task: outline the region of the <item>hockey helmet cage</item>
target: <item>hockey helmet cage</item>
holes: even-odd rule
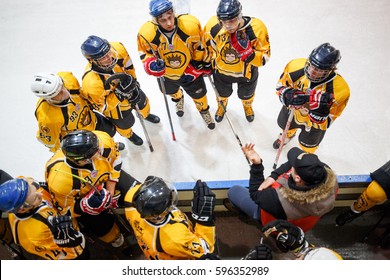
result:
[[[0,210],[6,212],[16,212],[24,203],[27,197],[28,193],[28,182],[22,179],[18,178],[7,181],[0,185]]]
[[[110,44],[107,40],[97,36],[91,35],[82,43],[81,47],[81,51],[84,57],[90,62],[95,64],[99,67],[104,70],[110,71],[114,67],[118,60],[118,55],[116,51],[112,49]],[[107,64],[102,64],[98,61],[109,53],[110,51],[112,55],[111,63]]]
[[[149,12],[151,16],[155,18],[172,9],[173,9],[173,5],[171,1],[167,0],[151,0],[149,4]]]
[[[57,75],[53,73],[49,73],[43,72],[42,73],[38,73],[34,75],[33,80],[31,84],[31,89],[36,96],[47,100],[50,101],[60,93],[63,85],[63,82],[61,78]]]
[[[237,17],[241,15],[242,10],[242,6],[240,2],[237,0],[221,0],[218,6],[216,11],[218,19],[221,20],[229,20]]]
[[[336,68],[337,64],[341,58],[340,51],[335,48],[328,43],[323,43],[312,51],[307,60],[304,70],[307,77],[313,82],[320,82],[326,79]],[[321,71],[316,71],[318,72],[322,71],[322,75],[317,73],[316,76],[310,74],[309,69],[311,65]]]
[[[85,130],[78,130],[67,133],[64,137],[61,142],[61,149],[67,158],[72,161],[75,162],[82,160],[89,159],[99,150],[99,142],[97,136],[93,132]]]
[[[133,204],[134,206],[140,214],[142,218],[149,219],[156,217],[164,217],[177,205],[178,197],[176,189],[172,185],[168,185],[162,178],[152,176],[148,176],[148,177],[134,195],[133,200]]]

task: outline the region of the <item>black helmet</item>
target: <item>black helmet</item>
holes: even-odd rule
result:
[[[155,218],[160,218],[160,220],[166,216],[177,204],[178,197],[176,189],[172,186],[170,186],[161,178],[152,176],[148,176],[146,180],[136,192],[133,198],[133,204],[134,206],[140,214],[142,218],[148,219]]]
[[[217,16],[219,20],[229,20],[239,16],[240,15],[242,10],[242,6],[240,2],[237,0],[221,0],[217,8]]]
[[[308,78],[313,82],[320,82],[327,78],[331,72],[335,70],[337,64],[341,58],[340,51],[335,48],[328,43],[323,43],[312,51],[306,63],[305,68],[305,73]],[[309,68],[310,64],[320,70],[324,70],[322,75],[317,76],[319,77],[313,77],[309,72]]]
[[[99,150],[99,142],[97,136],[93,132],[85,130],[78,130],[67,133],[69,134],[65,135],[61,142],[61,148],[67,159],[77,163],[77,161],[89,159]]]

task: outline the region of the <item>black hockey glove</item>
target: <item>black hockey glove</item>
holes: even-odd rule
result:
[[[105,82],[105,87],[109,87],[111,82],[114,81],[119,80],[119,82],[116,87],[114,91],[115,94],[120,101],[129,100],[130,103],[137,103],[139,100],[139,90],[140,92],[139,84],[131,75],[121,72],[123,73],[116,73],[110,76]]]
[[[204,181],[198,180],[193,190],[194,195],[192,201],[192,211],[191,215],[194,220],[198,223],[207,226],[214,226],[215,223],[214,218],[214,211],[216,200],[215,195],[207,185]]]
[[[262,231],[266,237],[270,237],[274,238],[279,249],[283,252],[293,251],[297,251],[301,249],[306,243],[304,233],[302,229],[284,220],[276,220],[269,223],[264,227],[263,227]]]
[[[282,103],[287,107],[292,106],[302,106],[307,102],[309,101],[309,96],[307,95],[303,92],[292,88],[286,87],[282,87],[278,89],[279,93],[279,98]]]
[[[59,215],[57,216],[49,216],[47,219],[50,225],[50,229],[53,235],[54,241],[59,247],[74,247],[80,245],[84,241],[84,237],[80,231],[74,229],[72,222],[72,217],[65,215]]]
[[[272,260],[272,252],[269,246],[265,244],[259,244],[246,255],[243,259],[244,260]]]

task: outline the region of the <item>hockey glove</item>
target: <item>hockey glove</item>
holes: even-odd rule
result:
[[[139,96],[139,90],[140,92],[139,83],[129,74],[125,73],[121,72],[123,73],[116,73],[110,76],[105,82],[105,86],[108,87],[111,82],[116,80],[120,80],[116,87],[114,91],[115,94],[120,101],[128,100],[130,103],[139,101],[140,97]]]
[[[214,226],[215,221],[214,220],[214,211],[216,200],[215,195],[207,185],[204,181],[198,180],[193,190],[194,195],[192,201],[192,211],[191,215],[194,220],[198,223],[207,226]]]
[[[275,240],[278,247],[282,252],[297,251],[303,247],[306,243],[304,233],[302,229],[284,220],[276,220],[269,223],[264,227],[263,227],[262,231],[266,237],[271,237]]]
[[[320,90],[311,90],[309,100],[310,110],[315,110],[325,105],[328,107],[330,107],[334,102],[334,94],[332,93],[327,93]]]
[[[259,245],[258,245],[247,254],[243,259],[244,260],[272,260],[272,252],[269,246],[265,244],[261,244]]]
[[[57,216],[49,216],[47,219],[50,225],[50,229],[53,235],[54,241],[59,247],[74,247],[80,245],[84,240],[83,236],[81,232],[73,228],[72,220],[71,216],[63,215],[59,215]]]
[[[327,93],[320,90],[313,90],[310,92],[309,107],[310,105],[309,117],[311,121],[315,123],[320,124],[326,121],[330,112],[331,107],[334,102],[334,94],[332,93]]]
[[[180,80],[185,83],[188,83],[193,81],[199,77],[203,74],[203,71],[201,70],[196,69],[190,62],[182,75]]]
[[[247,37],[245,32],[243,31],[239,31],[232,33],[230,37],[230,41],[232,46],[236,51],[241,61],[250,62],[254,57],[254,52],[250,42]]]
[[[91,215],[98,215],[103,211],[109,208],[110,207],[112,198],[109,192],[104,188],[100,189],[100,194],[95,193],[95,190],[91,190],[85,197],[81,199],[80,203],[80,207],[83,212],[88,214]]]
[[[212,72],[212,64],[207,62],[201,61],[197,61],[193,60],[190,62],[195,69],[202,71],[202,75],[210,75]]]
[[[165,74],[166,70],[164,61],[162,59],[158,59],[155,57],[148,57],[144,62],[144,68],[147,74],[157,77],[161,77]]]
[[[302,107],[305,103],[309,101],[309,96],[304,93],[304,92],[288,87],[282,87],[278,89],[279,94],[279,98],[283,105],[287,106],[287,107],[291,106],[296,107]]]

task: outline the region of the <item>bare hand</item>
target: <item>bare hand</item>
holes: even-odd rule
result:
[[[267,177],[263,182],[258,189],[260,191],[265,189],[271,186],[272,186],[272,184],[276,181],[271,177]]]
[[[247,158],[254,164],[261,164],[262,162],[262,160],[260,156],[254,149],[254,144],[252,143],[246,143],[242,148],[242,150]]]

